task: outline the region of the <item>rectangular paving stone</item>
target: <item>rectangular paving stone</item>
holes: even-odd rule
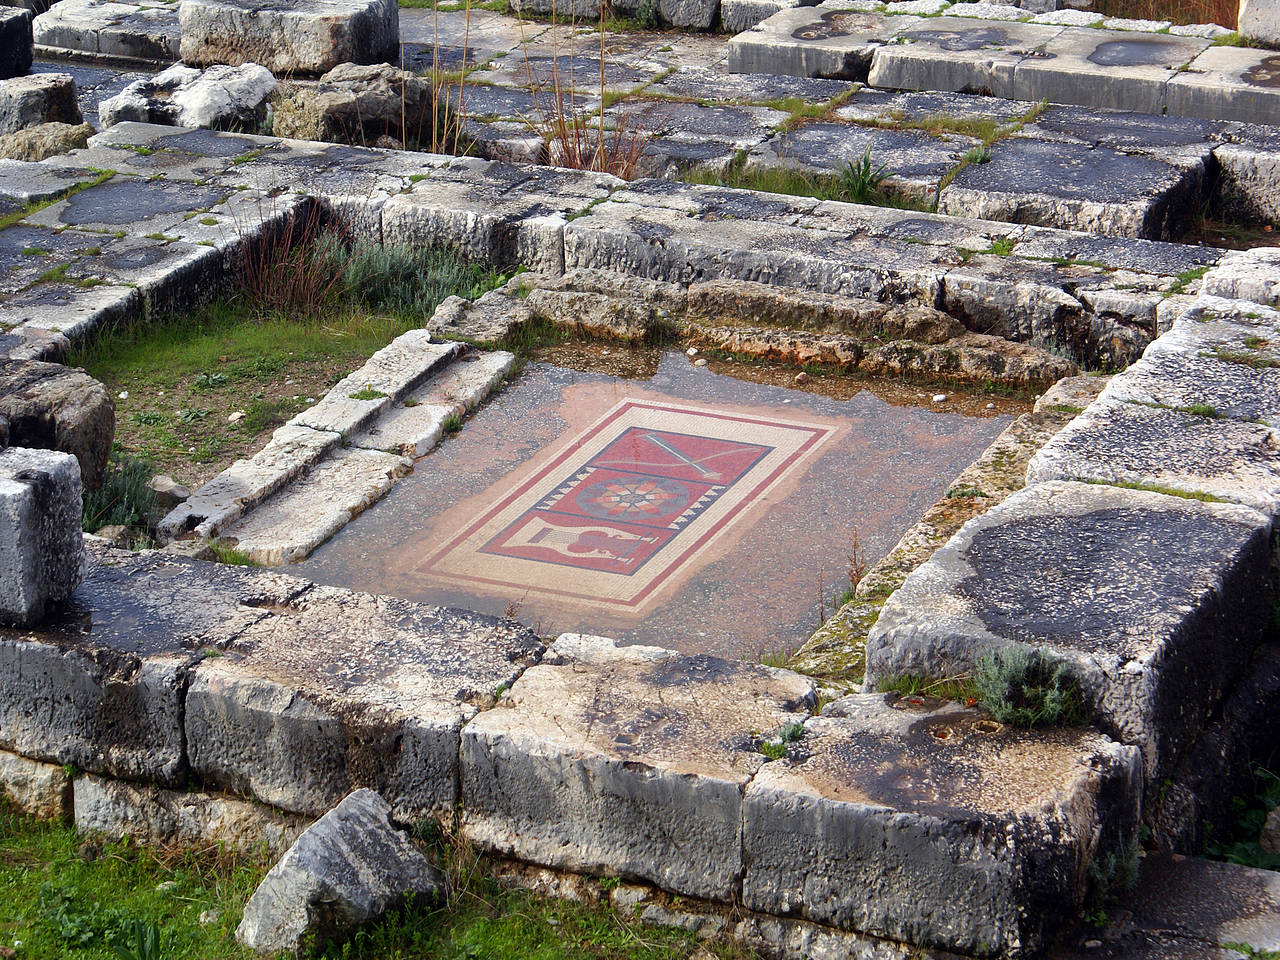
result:
[[[888,17],[878,14],[818,6],[783,9],[729,41],[728,72],[738,74],[768,74],[848,80],[867,81],[874,53],[901,30],[919,22],[912,17]]]
[[[381,793],[404,821],[451,814],[457,801],[459,732],[464,722],[491,703],[498,689],[511,684],[544,649],[532,632],[511,620],[316,586],[242,633],[227,656],[204,660],[196,670],[186,700],[185,729],[192,770],[208,784],[256,798],[279,808],[311,816],[320,815],[356,787],[369,786]]]
[[[303,581],[184,560],[152,552],[132,553],[92,546],[87,577],[63,611],[33,630],[0,629],[0,747],[34,758],[103,774],[162,783],[184,782],[185,762],[182,722],[186,671],[202,649],[217,650],[262,614],[260,608],[284,601],[304,588]]]
[[[922,697],[867,694],[842,698],[811,720],[784,758],[765,764],[746,789],[742,846],[744,854],[743,906],[767,914],[789,914],[898,941],[977,955],[1029,953],[1044,945],[1084,899],[1088,864],[1136,843],[1142,783],[1139,752],[1086,729],[1025,732],[999,724],[981,711]]]
[[[1084,28],[1068,28],[1043,46],[1041,55],[1027,59],[1017,65],[1011,95],[1024,100],[1046,99],[1052,102],[1118,109],[1153,114],[1163,114],[1166,101],[1166,86],[1177,70],[1187,65],[1210,46],[1207,40]]]
[[[1263,306],[1280,307],[1280,247],[1259,247],[1254,249],[1229,251],[1204,275],[1200,292],[1208,296],[1232,300],[1247,300]]]
[[[765,105],[792,98],[816,105],[853,93],[856,88],[851,82],[774,74],[744,74],[726,73],[722,70],[683,65],[646,88],[645,93],[686,98],[707,102]]]
[[[412,462],[400,455],[364,449],[337,450],[303,476],[295,479],[245,516],[221,530],[218,540],[243,552],[260,565],[274,566],[303,560],[360,513],[385,495],[397,480],[412,471]]]
[[[406,332],[377,352],[359,369],[341,380],[318,403],[294,417],[289,423],[299,426],[336,433],[346,437],[359,431],[384,410],[434,373],[449,364],[462,348],[458,343],[440,343],[427,330],[417,329]]]
[[[541,665],[527,670],[495,708],[474,718],[462,731],[463,834],[484,849],[555,868],[648,880],[671,892],[725,902],[735,897],[741,868],[741,825],[743,790],[764,761],[757,738],[805,718],[814,696],[810,681],[795,673],[705,656],[685,656],[653,647],[619,647],[601,638],[562,635]]]
[[[1205,173],[1203,166],[1178,166],[1153,157],[1137,155],[1108,147],[1015,137],[993,144],[987,162],[967,164],[941,194],[938,207],[940,213],[1055,227],[1125,237],[1175,240],[1181,235],[1199,201]]]
[[[887,600],[867,642],[867,678],[872,685],[895,675],[955,676],[968,674],[982,653],[1012,645],[1039,648],[1064,659],[1080,683],[1093,719],[1109,736],[1143,750],[1147,789],[1154,791],[1209,718],[1222,695],[1245,668],[1266,630],[1271,519],[1249,508],[1104,485],[1049,481],[1033,462],[1026,488],[967,524]],[[1096,402],[1074,424],[1104,406]]]
[[[1280,125],[1280,54],[1272,50],[1226,46],[1212,46],[1200,53],[1187,68],[1169,79],[1166,94],[1166,102],[1170,113],[1191,117]]]
[[[275,431],[266,445],[248,459],[238,460],[192,494],[190,498],[177,506],[158,523],[157,530],[160,538],[173,539],[188,534],[200,537],[213,537],[255,505],[280,488],[323,457],[342,441],[340,434],[287,423]]]
[[[1183,410],[1154,408],[1139,404],[1109,402],[1094,404],[1037,454],[1028,467],[1028,484],[1063,479],[1136,485],[1194,495],[1201,494],[1245,504],[1273,518],[1280,512],[1280,432],[1263,425],[1209,417]]]
[[[922,20],[898,33],[893,42],[875,50],[869,78],[871,86],[894,89],[950,91],[1035,101],[1047,95],[1043,93],[1028,94],[1027,89],[1015,84],[1015,71],[1032,54],[1044,48],[1064,31],[1060,27],[959,18],[941,18],[934,20]]]
[[[40,331],[60,334],[72,341],[80,341],[94,331],[111,323],[126,320],[136,315],[142,307],[142,297],[138,290],[132,287],[105,284],[91,287],[83,287],[75,284],[51,281],[41,283],[18,292],[0,297],[0,324],[34,332]]]
[[[134,3],[111,0],[68,0],[55,4],[35,18],[33,25],[34,44],[39,48],[130,60],[171,63],[179,58],[179,33],[178,12],[175,7],[159,3]]]
[[[505,351],[486,351],[464,355],[411,394],[407,400],[388,409],[369,427],[351,439],[352,446],[372,450],[393,451],[409,458],[421,457],[434,448],[445,431],[450,417],[461,417],[474,408],[504,381],[515,365],[515,355]]]

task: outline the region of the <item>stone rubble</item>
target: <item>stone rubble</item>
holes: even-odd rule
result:
[[[278,85],[270,72],[258,64],[247,63],[237,66],[212,66],[203,71],[177,63],[151,78],[134,82],[113,97],[100,101],[99,118],[103,127],[129,121],[218,130],[258,130],[266,118],[267,101]]]

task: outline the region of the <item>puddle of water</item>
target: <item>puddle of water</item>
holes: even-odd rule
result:
[[[544,351],[518,378],[472,417],[460,433],[417,462],[415,472],[296,569],[299,574],[330,584],[518,617],[545,635],[577,630],[683,650],[749,658],[802,643],[845,586],[849,536],[855,529],[868,556],[881,556],[1027,403],[1023,401],[952,395],[942,410],[917,388],[878,382],[888,400],[849,378],[815,378],[801,391],[781,385],[795,376],[794,368],[734,367],[759,383],[696,366],[682,353],[568,345]]]

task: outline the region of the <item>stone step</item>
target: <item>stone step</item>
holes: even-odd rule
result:
[[[814,7],[785,8],[730,40],[729,70],[738,73],[772,73],[857,80],[887,89],[979,92],[1003,98],[1131,110],[1146,113],[1270,123],[1280,122],[1280,95],[1266,83],[1273,54],[1266,50],[1212,45],[1210,40],[1194,37],[1054,24],[1027,11],[1000,5],[959,3],[942,11],[942,16],[921,17],[852,9],[848,0],[829,0]]]
[[[900,676],[949,677],[970,675],[982,654],[1010,646],[1042,649],[1066,661],[1081,686],[1094,722],[1119,741],[1142,748],[1148,790],[1154,791],[1211,716],[1222,695],[1241,675],[1268,628],[1271,602],[1271,519],[1250,508],[1096,484],[1035,481],[1032,471],[1029,486],[968,523],[888,599],[867,639],[867,680],[870,686]],[[1072,424],[1050,442],[1050,448],[1074,428]]]

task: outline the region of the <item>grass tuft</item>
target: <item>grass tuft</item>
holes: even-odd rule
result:
[[[1054,725],[1067,726],[1083,723],[1086,714],[1083,697],[1078,683],[1065,662],[1046,652],[1021,646],[1010,646],[985,655],[977,662],[973,681],[982,705],[1000,722],[1021,727]]]
[[[102,484],[96,489],[84,490],[82,524],[84,532],[93,533],[106,526],[120,525],[138,531],[144,537],[152,537],[160,512],[155,493],[148,485],[155,473],[150,462],[113,449]]]

